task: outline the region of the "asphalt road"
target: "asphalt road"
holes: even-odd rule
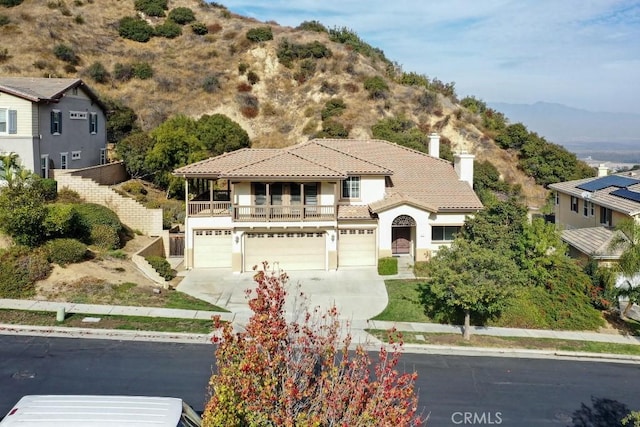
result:
[[[481,425],[526,426],[615,426],[618,419],[631,409],[640,410],[640,365],[547,360],[405,354],[402,363],[407,369],[416,369],[419,373],[420,404],[430,416],[429,426]],[[52,338],[0,336],[0,414],[4,415],[21,396],[27,394],[86,394],[90,393],[160,395],[180,397],[192,404],[196,410],[202,410],[207,397],[207,383],[213,362],[213,346],[205,345]]]

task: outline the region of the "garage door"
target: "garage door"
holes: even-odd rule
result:
[[[376,246],[376,239],[375,230],[371,229],[366,230],[362,229],[339,229],[338,252],[338,267],[353,266],[375,266],[377,263]]]
[[[194,268],[231,268],[231,259],[232,243],[231,230],[212,230],[195,230],[193,246]]]
[[[324,270],[326,263],[326,235],[323,231],[316,233],[244,233],[244,271],[251,271],[254,265],[261,266],[263,261],[268,261],[272,267],[276,261],[284,271],[303,270]]]

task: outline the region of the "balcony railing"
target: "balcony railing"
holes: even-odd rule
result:
[[[232,212],[232,206],[231,202],[205,201],[190,201],[188,204],[188,216],[230,216]]]
[[[276,205],[233,205],[229,202],[211,202],[191,201],[189,204],[189,216],[232,216],[235,221],[245,222],[252,221],[266,221],[270,222],[336,220],[336,207],[332,205],[292,205],[288,206]]]

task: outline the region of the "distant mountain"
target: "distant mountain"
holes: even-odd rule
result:
[[[523,123],[529,130],[537,133],[548,140],[565,146],[571,143],[579,143],[600,145],[599,143],[620,143],[628,147],[631,143],[640,144],[640,118],[640,114],[603,112],[594,112],[570,107],[555,103],[538,102],[534,104],[517,104],[494,102],[487,102],[490,107],[504,114],[509,119],[510,123]],[[640,149],[639,145],[634,148]]]

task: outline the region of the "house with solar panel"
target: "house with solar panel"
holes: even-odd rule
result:
[[[630,218],[640,219],[640,174],[634,171],[608,175],[606,167],[600,166],[596,177],[552,184],[548,187],[555,193],[555,223],[562,231],[562,238],[569,246],[571,255],[580,259],[595,259],[600,264],[606,265],[618,259],[623,249],[611,250],[610,244],[615,234],[620,232],[614,229],[622,220]]]
[[[483,208],[473,189],[473,155],[464,153],[457,154],[453,163],[439,157],[439,135],[431,134],[428,155],[384,140],[317,139],[280,149],[242,149],[185,166],[174,171],[174,175],[185,179],[186,193],[194,195],[187,203],[185,225],[185,268],[225,268],[235,272],[250,271],[265,260],[286,270],[333,270],[341,268],[374,267],[381,257],[400,256],[416,261],[426,260],[442,246],[450,245],[466,218]]]

